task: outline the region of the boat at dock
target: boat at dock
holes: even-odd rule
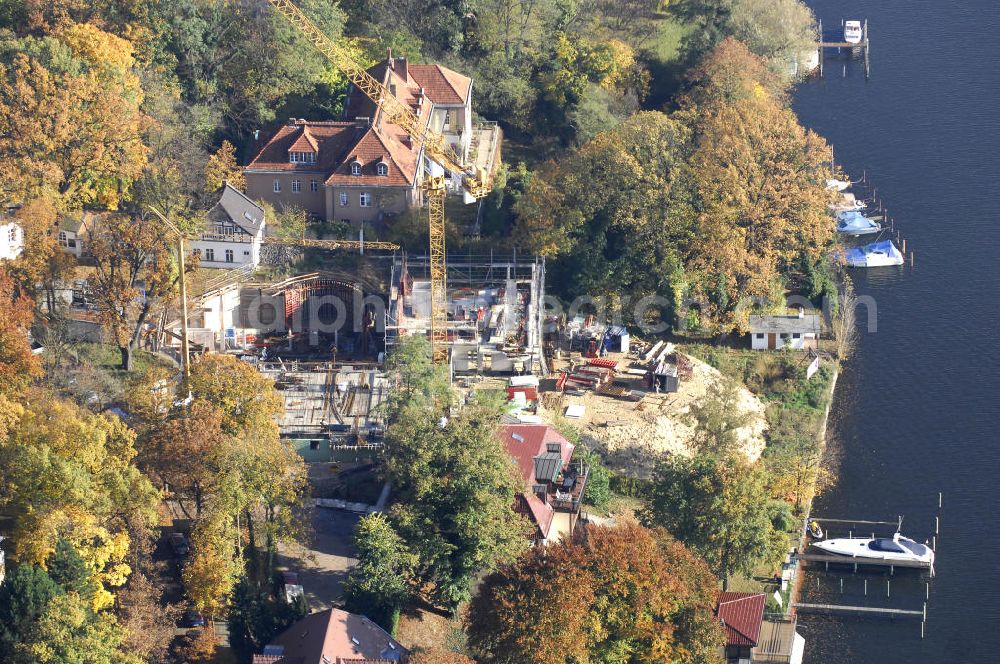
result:
[[[856,210],[847,210],[836,214],[837,224],[837,232],[844,235],[855,236],[862,236],[877,233],[882,230],[881,224],[865,216]]]
[[[863,41],[864,33],[862,22],[859,20],[848,20],[844,22],[843,33],[844,41],[851,44],[859,44]]]
[[[853,193],[845,192],[841,192],[838,201],[831,203],[828,207],[834,214],[846,211],[858,211],[863,209],[867,206],[865,202],[857,199]]]
[[[905,537],[897,532],[890,538],[838,538],[812,542],[812,546],[824,552],[847,557],[887,561],[912,562],[934,564],[934,551],[927,546]]]
[[[850,187],[852,183],[846,180],[841,180],[834,178],[826,179],[826,189],[832,191],[843,192]]]
[[[865,268],[904,265],[904,256],[891,240],[884,240],[849,250],[846,255],[845,261],[848,266]]]

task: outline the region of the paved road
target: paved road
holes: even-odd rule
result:
[[[312,511],[313,538],[307,550],[290,547],[281,547],[279,554],[279,567],[297,572],[312,611],[322,610],[330,607],[340,599],[344,581],[350,568],[357,562],[352,540],[353,530],[360,516],[356,514],[318,507]]]

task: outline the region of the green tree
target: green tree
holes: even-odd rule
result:
[[[517,222],[514,235],[517,242],[535,252],[555,259],[554,269],[566,295],[615,292],[656,293],[669,289],[670,276],[675,273],[693,232],[690,216],[677,213],[684,208],[683,175],[688,136],[687,128],[659,112],[643,112],[632,117],[611,131],[606,131],[559,160],[547,163],[534,175],[515,207]]]
[[[751,575],[759,565],[776,565],[786,550],[787,540],[784,534],[776,530],[771,521],[770,496],[767,490],[767,474],[761,465],[751,465],[734,456],[724,460],[711,455],[701,455],[691,458],[671,457],[658,463],[654,471],[650,497],[641,515],[641,521],[648,526],[662,526],[702,557],[725,586],[733,574]]]
[[[66,592],[74,592],[84,598],[92,597],[96,589],[84,559],[70,543],[64,539],[60,539],[57,543],[55,549],[46,562],[46,569],[50,577]]]
[[[611,499],[610,479],[611,471],[604,465],[600,456],[595,452],[578,447],[577,455],[589,468],[589,473],[583,498],[585,502],[599,509],[606,508]]]
[[[711,384],[702,399],[692,404],[685,418],[694,429],[690,444],[696,453],[726,456],[739,453],[742,442],[739,430],[749,425],[751,421],[751,414],[742,404],[741,388],[733,381],[726,378],[720,378]]]
[[[25,640],[31,626],[45,611],[50,601],[59,594],[63,593],[63,589],[39,566],[31,564],[15,565],[8,573],[4,583],[0,585],[0,661],[13,661],[15,646]]]
[[[393,632],[395,618],[411,597],[412,574],[417,562],[385,516],[375,513],[362,518],[355,529],[354,541],[358,554],[358,563],[349,575],[344,591],[347,610],[364,614],[388,630]]]
[[[143,664],[139,658],[120,649],[124,635],[114,616],[108,612],[93,613],[82,598],[74,592],[53,597],[42,615],[30,627],[23,641],[17,644],[11,664],[67,664],[73,662],[86,662],[96,664]]]
[[[497,433],[500,412],[474,403],[441,427],[433,411],[412,412],[410,405],[387,431],[386,465],[398,499],[390,511],[390,517],[397,530],[420,561],[418,573],[421,580],[432,584],[432,599],[452,609],[469,598],[472,580],[477,574],[491,570],[498,563],[512,558],[526,546],[528,529],[525,519],[514,511],[515,496],[525,489]]]

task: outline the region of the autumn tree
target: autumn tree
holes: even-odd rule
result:
[[[689,27],[683,42],[683,51],[692,62],[699,59],[729,36],[746,43],[752,53],[767,59],[774,70],[787,77],[791,63],[804,52],[815,49],[816,32],[815,18],[809,8],[800,0],[672,0],[668,5],[668,11]]]
[[[100,217],[91,236],[89,248],[96,265],[93,278],[89,280],[97,305],[98,316],[105,331],[120,351],[122,370],[131,371],[133,367],[133,353],[139,344],[143,328],[155,306],[173,291],[175,280],[174,268],[162,228],[149,219],[118,214],[107,214]]]
[[[41,367],[37,357],[32,353],[27,334],[34,317],[33,302],[26,296],[20,293],[14,281],[4,268],[0,268],[0,305],[5,313],[0,318],[0,397],[15,398],[22,393],[32,380],[41,374]]]
[[[607,661],[695,663],[712,661],[721,643],[722,633],[712,614],[717,583],[705,564],[664,531],[649,531],[635,524],[586,529],[572,541],[563,541],[541,549],[532,549],[512,564],[504,565],[485,579],[467,614],[470,645],[482,662],[499,664],[526,661],[560,664],[570,661]]]
[[[0,441],[0,463],[7,471],[0,476],[0,507],[14,518],[13,539],[16,546],[13,559],[21,563],[44,564],[62,539],[69,542],[83,558],[97,586],[91,601],[95,611],[110,606],[113,600],[110,590],[124,584],[130,570],[125,561],[130,539],[126,515],[148,525],[154,523],[157,494],[149,482],[134,466],[134,434],[117,417],[91,414],[71,404],[42,393],[32,394],[9,435]]]
[[[253,366],[230,355],[218,354],[205,354],[192,364],[188,387],[194,397],[211,404],[220,411],[222,428],[227,434],[236,435],[256,424],[264,426],[268,423],[277,431],[274,418],[283,412],[283,401],[274,388],[274,381],[264,376]]]
[[[344,592],[348,610],[364,614],[391,632],[399,612],[414,593],[411,588],[412,574],[417,562],[384,514],[375,513],[362,518],[355,527],[354,542],[359,562],[349,575]]]
[[[13,215],[24,232],[24,247],[20,256],[10,263],[9,271],[22,293],[30,295],[44,307],[49,321],[59,314],[60,303],[56,296],[56,288],[66,283],[76,262],[74,257],[59,247],[55,227],[58,211],[56,196],[46,196],[27,200]]]
[[[222,143],[218,151],[208,159],[205,169],[205,187],[207,191],[215,191],[219,189],[227,182],[232,186],[241,191],[246,190],[246,183],[242,169],[237,162],[234,145],[227,140]]]
[[[824,140],[801,126],[792,110],[766,92],[767,88],[749,76],[761,67],[745,69],[739,64],[754,58],[730,42],[724,42],[710,58],[698,80],[706,93],[691,90],[686,98],[691,101],[680,116],[692,129],[694,148],[689,159],[694,205],[690,212],[697,229],[684,259],[694,295],[702,302],[702,327],[712,332],[745,331],[750,310],[754,304],[764,304],[780,296],[785,276],[804,261],[815,261],[830,249],[835,234],[826,207],[830,197],[824,185],[832,152]]]
[[[182,509],[186,511],[188,501],[194,502],[194,518],[200,515],[207,495],[213,491],[220,477],[223,448],[228,438],[221,428],[222,414],[213,404],[202,399],[196,399],[186,408],[175,409],[163,425],[152,431],[142,445],[144,465],[165,485],[169,486]]]
[[[767,487],[767,473],[760,464],[749,464],[737,455],[724,459],[709,455],[700,455],[692,458],[673,456],[659,462],[654,469],[651,491],[646,506],[641,514],[641,520],[645,525],[664,527],[704,559],[725,585],[733,574],[752,575],[758,565],[776,565],[787,548],[786,536],[771,523],[771,502]]]
[[[58,194],[67,208],[95,204],[115,209],[143,168],[147,152],[141,137],[144,119],[140,109],[143,97],[130,42],[85,23],[59,26],[50,37],[0,40],[0,138],[0,183],[7,197],[20,200],[48,192]]]
[[[416,650],[412,652],[409,660],[410,664],[476,664],[475,660],[459,653],[438,648]]]

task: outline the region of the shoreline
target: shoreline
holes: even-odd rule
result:
[[[827,432],[830,413],[833,407],[836,387],[841,369],[839,360],[832,377],[828,395],[828,399],[818,436],[819,436],[820,470],[823,466],[822,460],[825,455],[827,439]],[[807,545],[805,527],[800,534],[799,543],[795,550],[796,556],[795,572],[792,578],[792,586],[789,592],[789,603],[788,612],[791,613],[793,606],[798,600],[801,587],[801,579],[804,572],[804,563],[797,555],[803,552]],[[815,497],[815,481],[814,479],[813,492],[807,504],[806,515],[804,522],[808,522]]]

